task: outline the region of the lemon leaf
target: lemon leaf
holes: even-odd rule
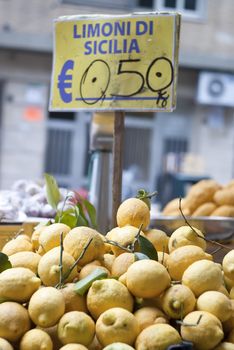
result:
[[[5,254],[1,252],[0,253],[0,273],[5,270],[11,268],[12,268],[11,262],[9,260],[8,256]]]
[[[71,228],[72,228],[76,227],[77,219],[75,213],[73,209],[69,209],[65,211],[60,215],[62,216],[59,216],[59,220],[56,222],[59,222],[67,225]]]
[[[60,194],[58,186],[56,181],[54,177],[53,176],[46,173],[44,175],[46,187],[46,194],[48,203],[52,206],[52,208],[56,210],[57,208],[57,206],[60,200]]]
[[[156,250],[154,246],[148,239],[143,236],[140,235],[138,238],[138,242],[140,247],[141,254],[142,253],[148,256],[150,259],[158,261],[158,255]]]
[[[89,226],[89,224],[87,218],[86,218],[81,204],[79,203],[77,203],[76,206],[75,211],[76,209],[76,213],[77,221],[76,226]]]
[[[83,296],[92,284],[95,281],[100,279],[107,278],[108,275],[107,272],[106,272],[99,268],[97,268],[93,271],[87,276],[76,283],[74,287],[74,291],[78,294],[82,296]]]
[[[94,229],[97,229],[96,211],[95,207],[87,200],[86,201],[84,198],[83,203],[87,211],[91,224]]]

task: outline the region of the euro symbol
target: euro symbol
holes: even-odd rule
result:
[[[66,89],[71,89],[72,87],[72,74],[67,74],[68,69],[69,70],[73,70],[74,66],[74,62],[73,60],[69,60],[65,62],[63,66],[60,74],[58,77],[58,84],[57,84],[60,94],[62,100],[66,103],[68,103],[72,101],[72,93],[67,91]]]

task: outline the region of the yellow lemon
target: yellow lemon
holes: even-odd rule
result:
[[[40,279],[30,270],[26,268],[20,267],[12,268],[3,271],[0,275],[0,298],[8,300],[16,301],[21,302],[27,302],[35,291],[40,287],[41,283]]]
[[[135,198],[130,198],[122,202],[117,211],[117,218],[116,216],[118,226],[121,227],[128,225],[134,226],[138,228],[142,225],[143,230],[147,228],[150,222],[150,212],[149,208],[146,203],[145,204],[142,200]]]
[[[126,252],[116,257],[112,265],[112,269],[111,272],[112,276],[117,277],[119,277],[125,273],[130,265],[134,262],[135,262],[135,257],[133,253],[130,253]]]
[[[19,239],[21,240],[15,239],[13,239],[6,243],[2,249],[2,253],[6,254],[6,255],[10,256],[16,253],[21,252],[27,251],[31,251],[33,250],[32,245],[28,240],[24,239]]]
[[[127,280],[126,282],[127,274],[126,272],[118,278],[118,281],[125,285],[126,287],[127,285]]]
[[[88,348],[83,345],[74,343],[73,344],[69,344],[65,345],[58,350],[88,350]]]
[[[65,313],[72,311],[80,311],[87,312],[86,299],[86,295],[82,296],[78,294],[74,291],[74,283],[67,283],[60,291],[62,292],[65,302]]]
[[[56,324],[65,311],[65,302],[62,293],[58,290],[52,287],[45,287],[40,289],[32,295],[29,304],[28,309],[30,317],[35,324],[41,327],[50,327]]]
[[[210,350],[220,343],[223,338],[224,334],[223,335],[222,325],[219,319],[215,316],[208,312],[204,311],[193,311],[186,316],[183,320],[184,325],[181,326],[181,335],[183,340],[192,342],[197,350]]]
[[[15,302],[5,302],[0,305],[0,337],[1,337],[9,341],[18,341],[30,328],[30,319],[27,310],[21,305]]]
[[[209,254],[205,253],[203,249],[197,246],[193,245],[187,245],[178,248],[171,252],[168,257],[167,262],[168,271],[170,275],[173,280],[181,281],[184,272],[193,262],[204,259],[211,260],[212,260],[212,256]]]
[[[127,287],[132,294],[137,297],[142,298],[151,298],[159,296],[170,284],[170,277],[165,267],[159,263],[153,260],[140,260],[135,262],[128,268],[127,273],[126,279],[127,283]]]
[[[52,341],[50,337],[47,333],[40,329],[32,329],[25,333],[20,342],[20,350],[53,350],[53,345]]]
[[[115,307],[120,307],[125,309],[131,312],[133,309],[133,298],[127,288],[120,282],[113,279],[105,279],[101,280],[93,281],[92,285],[89,289],[87,296],[87,306],[89,311],[94,319],[97,319],[100,315],[100,314],[109,309]]]
[[[177,330],[171,326],[167,324],[156,324],[148,327],[143,330],[138,336],[136,340],[135,346],[136,350],[167,350],[167,348],[171,345],[177,344],[181,342],[181,338]]]
[[[6,340],[2,338],[0,338],[0,349],[3,350],[14,350],[11,344]]]
[[[193,311],[195,308],[196,303],[196,299],[193,293],[188,287],[181,285],[173,285],[165,291],[161,298],[163,311],[171,318],[177,319],[181,319],[189,313]]]
[[[16,235],[15,239],[20,240],[26,240],[30,242],[30,237],[26,234],[21,234],[17,236]]]
[[[204,240],[204,236],[202,232],[196,228],[194,226],[192,230],[189,226],[181,226],[173,232],[169,239],[168,247],[170,253],[174,250],[182,246],[189,245],[194,245],[198,246],[204,250],[206,249],[206,241]]]
[[[94,337],[95,333],[95,326],[94,322],[90,316],[83,312],[76,311],[72,311],[65,314],[60,320],[58,324],[58,336],[61,342],[65,345],[71,343],[78,343],[87,346],[91,343]]]
[[[55,286],[59,283],[60,277],[60,247],[55,247],[47,252],[42,256],[38,266],[38,273],[40,278],[44,285],[49,286]],[[63,250],[62,259],[62,266],[63,264],[62,273],[63,275],[67,273],[71,267],[75,263],[75,259],[71,255],[64,251]],[[78,274],[76,266],[71,272],[65,282],[70,282],[74,280],[74,279]]]
[[[38,265],[41,258],[42,257],[38,254],[33,252],[27,251],[23,251],[25,252],[19,252],[14,254],[9,257],[9,259],[12,265],[12,267],[24,267],[29,269],[37,275]]]
[[[234,250],[232,250],[229,252],[224,256],[222,264],[224,273],[227,278],[233,281],[234,281]]]
[[[168,319],[166,315],[158,308],[154,307],[143,307],[139,309],[134,313],[134,314],[138,322],[138,323],[140,330],[141,331],[147,327],[154,324],[163,323],[168,323]]]
[[[197,300],[197,310],[200,310],[209,312],[214,315],[222,322],[226,321],[227,320],[231,317],[232,311],[232,307],[231,300],[226,296],[224,294],[217,291],[207,291],[199,296]]]
[[[53,349],[56,350],[60,349],[62,346],[63,345],[58,338],[57,331],[57,324],[54,326],[45,328],[37,326],[36,325],[36,329],[40,329],[47,333],[50,337],[52,341],[53,345]]]
[[[102,270],[107,273],[108,276],[110,276],[110,271],[109,273],[108,269],[103,266],[100,266],[96,265],[89,263],[91,264],[88,264],[82,267],[79,274],[79,280],[80,280],[84,278],[94,271],[97,267],[98,266],[100,270]]]
[[[96,335],[100,343],[104,346],[108,345],[115,342],[122,342],[131,345],[133,344],[139,332],[139,327],[136,319],[134,315],[130,312],[125,309],[116,307],[117,308],[112,308],[102,313],[98,319],[96,323]]]
[[[110,271],[111,271],[112,267],[113,264],[115,259],[115,255],[109,253],[105,253],[107,254],[104,254],[102,262],[102,265],[105,267]]]
[[[168,246],[169,238],[165,232],[161,230],[157,229],[151,229],[144,232],[147,239],[151,241],[157,251],[159,251],[168,253]]]
[[[67,234],[70,230],[70,227],[65,224],[61,223],[55,223],[45,227],[41,232],[39,238],[39,247],[42,248],[43,252],[47,252],[53,248],[60,246],[60,242],[61,234],[63,235],[63,239]]]
[[[41,233],[47,226],[46,225],[43,225],[35,227],[31,237],[31,241],[32,245],[34,251],[37,251],[39,248],[39,237]]]
[[[127,248],[134,243],[139,230],[136,227],[128,225],[127,226],[121,227],[116,227],[114,228],[108,233],[107,238],[112,240],[112,241],[116,242],[121,246]],[[125,252],[125,250],[120,247],[113,244],[112,243],[111,248],[111,249],[114,255],[117,256]],[[140,233],[143,234],[143,233],[144,232]]]
[[[199,260],[190,265],[185,271],[182,277],[182,284],[185,285],[191,289],[195,295],[197,297],[203,293],[210,290],[218,290],[223,283],[222,272],[218,265],[211,261],[207,260]]]
[[[222,342],[213,350],[234,350],[234,344],[230,342]]]
[[[134,348],[127,344],[119,342],[114,342],[116,343],[113,343],[109,345],[108,345],[104,348],[102,349],[105,350],[134,350]]]
[[[232,288],[233,286],[234,288],[234,280],[230,280],[228,277],[223,274],[224,284],[228,291],[229,291],[229,293]]]
[[[64,239],[64,247],[65,251],[72,255],[76,260],[80,256],[89,240],[92,239],[92,240],[85,253],[83,257],[79,262],[79,265],[83,266],[84,265],[102,256],[103,256],[105,247],[104,246],[104,242],[100,234],[96,230],[86,227],[77,227],[72,229]]]

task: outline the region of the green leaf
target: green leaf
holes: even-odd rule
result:
[[[95,207],[87,200],[83,199],[83,203],[87,211],[91,224],[94,229],[97,229],[96,211]]]
[[[77,227],[76,226],[77,220],[74,210],[69,209],[65,211],[64,211],[60,217],[59,222],[62,223],[66,224],[67,225],[71,228]]]
[[[0,253],[0,273],[5,270],[11,268],[12,268],[11,262],[9,260],[8,256],[5,254],[1,252]]]
[[[156,250],[154,246],[148,239],[143,236],[140,235],[138,238],[138,240],[140,248],[141,253],[142,253],[148,256],[150,259],[158,261],[158,255]]]
[[[82,296],[83,296],[95,280],[104,279],[102,278],[107,278],[108,275],[107,272],[103,271],[103,269],[97,267],[96,269],[92,271],[89,275],[77,282],[74,287],[74,291],[78,294]]]
[[[89,224],[87,218],[86,218],[81,204],[79,203],[78,202],[76,206],[77,218],[77,222],[76,226],[89,226]]]
[[[46,186],[47,201],[56,211],[57,207],[57,206],[60,200],[60,194],[58,186],[56,181],[54,177],[46,173],[44,174]]]

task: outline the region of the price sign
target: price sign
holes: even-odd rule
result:
[[[106,111],[125,110],[172,111],[175,107],[178,47],[180,20],[179,14],[161,13],[137,13],[139,14],[116,16],[80,16],[62,17],[55,21],[54,46],[54,57],[51,89],[50,110],[101,110]]]

